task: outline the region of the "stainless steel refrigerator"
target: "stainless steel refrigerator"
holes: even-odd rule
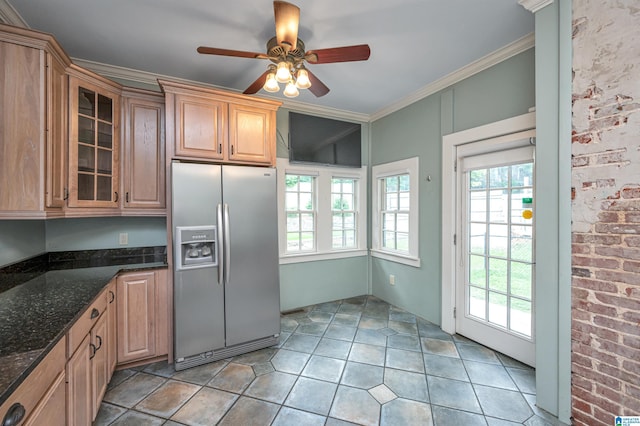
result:
[[[174,162],[171,169],[172,191],[172,221],[174,252],[174,321],[175,369],[179,370],[278,344],[280,330],[280,311],[277,220],[276,172],[273,168]]]

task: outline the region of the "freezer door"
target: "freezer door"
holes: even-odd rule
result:
[[[280,330],[279,260],[277,230],[276,170],[272,168],[231,166],[222,166],[223,199],[228,211],[228,222],[225,226],[229,233],[225,237],[228,257],[227,261],[225,296],[226,324],[226,345],[230,346],[278,334]]]
[[[218,266],[198,269],[186,270],[174,270],[174,336],[175,356],[177,360],[225,347],[224,286],[223,280],[218,281]],[[223,223],[217,223],[217,206],[222,204],[221,181],[221,166],[215,165],[173,162],[172,167],[172,214],[173,242],[177,241],[175,233],[177,227],[190,226],[213,226],[222,227]],[[179,255],[180,251],[174,247],[174,254]]]

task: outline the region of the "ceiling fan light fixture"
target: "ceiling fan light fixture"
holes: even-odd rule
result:
[[[279,83],[286,83],[290,81],[291,79],[291,73],[289,63],[285,61],[282,61],[278,63],[277,67],[276,76],[275,75],[276,79]]]
[[[284,95],[291,98],[296,97],[300,94],[296,86],[291,79],[287,84],[283,92]]]
[[[276,76],[274,72],[270,72],[267,76],[265,83],[263,87],[265,91],[274,93],[279,91],[280,88],[278,83],[276,79]]]
[[[311,87],[311,83],[307,70],[303,68],[301,68],[297,71],[296,76],[296,87],[300,89],[307,89]]]

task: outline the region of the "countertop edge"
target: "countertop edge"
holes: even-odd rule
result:
[[[17,376],[0,394],[0,406],[6,402],[7,400],[50,352],[55,346],[66,334],[91,304],[95,302],[98,297],[112,280],[120,274],[125,273],[157,269],[165,269],[169,267],[167,263],[154,262],[146,264],[116,265],[111,266],[120,268],[115,270],[113,274],[96,293],[94,297],[86,305],[79,309],[77,313],[73,318],[41,351]],[[30,352],[17,353],[0,358],[0,362],[11,357],[19,357],[36,351],[28,351]]]

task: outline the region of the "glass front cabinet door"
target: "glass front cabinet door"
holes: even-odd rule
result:
[[[117,208],[119,199],[119,137],[120,95],[115,92],[72,76],[70,80],[70,133],[69,156],[69,207],[96,207]]]

